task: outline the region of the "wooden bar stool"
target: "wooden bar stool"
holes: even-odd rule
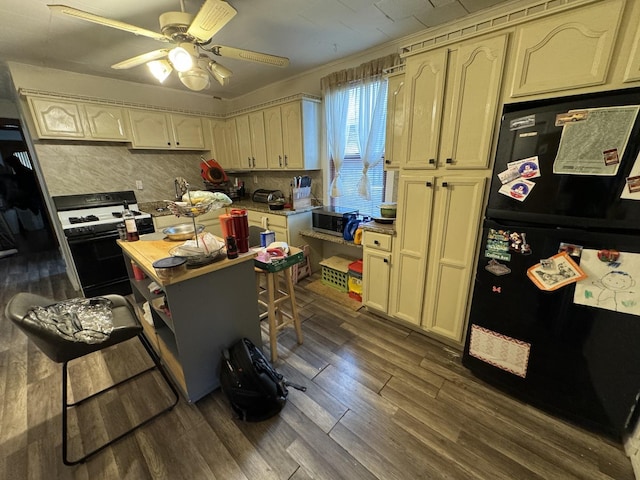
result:
[[[256,284],[258,295],[258,303],[267,309],[266,311],[259,315],[260,320],[268,318],[270,344],[271,356],[271,361],[274,362],[278,359],[277,346],[277,332],[290,325],[294,326],[296,333],[298,344],[303,344],[303,338],[301,325],[296,304],[294,286],[292,276],[292,265],[281,270],[274,272],[270,272],[261,268],[255,267],[256,277]],[[285,302],[290,302],[291,313],[282,310],[281,305]],[[261,279],[264,275],[265,281],[265,289],[263,290],[261,286]],[[283,277],[283,289],[281,288],[280,279],[280,273]],[[261,296],[267,296],[266,300],[262,300]]]

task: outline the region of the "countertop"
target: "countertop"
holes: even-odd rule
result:
[[[165,240],[163,234],[157,233],[151,233],[153,234],[141,235],[139,241],[131,242],[117,240],[124,253],[137,263],[145,272],[149,276],[161,286],[172,284],[187,280],[212,272],[226,268],[247,261],[253,261],[256,252],[250,251],[240,255],[235,259],[229,259],[225,257],[213,263],[197,268],[187,269],[185,273],[169,280],[162,280],[157,277],[155,270],[152,264],[157,260],[171,256],[169,252],[174,246],[184,243]]]
[[[277,215],[288,216],[310,211],[322,207],[320,206],[312,206],[294,210],[287,209],[279,210],[270,210],[268,204],[256,202],[249,199],[242,199],[240,200],[234,200],[232,204],[228,208],[241,208],[249,210]],[[138,209],[144,213],[148,213],[153,217],[173,215],[166,205],[166,201],[161,200],[153,202],[138,203]]]

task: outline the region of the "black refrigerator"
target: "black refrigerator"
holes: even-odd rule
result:
[[[637,421],[640,390],[640,171],[640,114],[640,89],[625,90],[506,105],[503,112],[494,168],[484,222],[462,364],[482,380],[535,407],[620,441]]]

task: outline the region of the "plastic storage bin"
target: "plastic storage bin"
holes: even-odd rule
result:
[[[362,283],[363,260],[358,260],[349,264],[348,277],[348,292],[350,297],[357,300],[361,302],[362,300],[362,292],[363,290]]]
[[[321,279],[322,283],[337,289],[342,292],[347,293],[348,291],[348,275],[349,265],[354,260],[347,259],[339,256],[335,256],[321,261],[320,264],[322,267],[322,274]]]

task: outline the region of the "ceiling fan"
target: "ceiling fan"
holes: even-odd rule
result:
[[[217,56],[251,61],[278,67],[286,67],[290,63],[288,58],[249,50],[213,44],[211,38],[236,15],[237,11],[224,0],[206,0],[195,16],[185,12],[184,0],[180,0],[181,12],[163,12],[159,18],[161,33],[156,32],[118,21],[96,15],[64,5],[48,5],[49,9],[53,12],[125,31],[175,45],[142,54],[112,65],[113,69],[127,69],[146,64],[154,76],[162,83],[175,68],[181,81],[188,88],[195,91],[203,90],[210,85],[210,76],[214,77],[222,86],[227,85],[232,74],[230,70],[214,60],[208,54]]]

